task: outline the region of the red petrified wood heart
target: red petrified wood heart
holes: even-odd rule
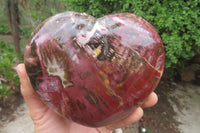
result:
[[[145,98],[155,89],[161,77],[164,66],[164,49],[160,38],[153,26],[143,19],[133,14],[127,13],[121,13],[108,15],[98,19],[84,13],[70,12],[65,12],[52,17],[40,24],[32,35],[26,47],[25,56],[25,64],[28,76],[34,89],[45,103],[63,116],[75,122],[88,126],[97,127],[107,125],[122,119],[128,115],[144,102]]]

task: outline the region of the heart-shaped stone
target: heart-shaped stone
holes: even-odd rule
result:
[[[98,19],[84,13],[70,12],[66,12],[55,15],[46,20],[41,24],[37,28],[33,33],[26,47],[25,56],[25,64],[27,72],[33,87],[44,102],[50,107],[63,116],[75,122],[88,126],[96,127],[108,125],[124,118],[132,112],[143,103],[145,99],[156,87],[161,77],[164,67],[164,49],[160,38],[153,26],[140,17],[130,13],[121,13],[108,15]]]

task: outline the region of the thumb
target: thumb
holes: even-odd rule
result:
[[[21,91],[22,95],[24,98],[29,108],[29,112],[31,117],[33,118],[31,119],[39,119],[40,116],[41,118],[40,114],[45,113],[48,108],[41,100],[37,94],[33,89],[27,76],[24,64],[19,64],[16,68],[18,74],[20,78],[21,87]]]

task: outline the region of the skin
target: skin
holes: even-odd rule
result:
[[[30,117],[32,118],[34,125],[34,129],[35,133],[80,133],[81,130],[81,133],[110,133],[115,129],[127,126],[139,120],[143,115],[143,110],[142,108],[150,107],[156,104],[156,103],[158,99],[157,95],[153,92],[150,94],[142,106],[137,108],[134,112],[124,119],[113,124],[104,127],[96,128],[87,127],[73,122],[71,120],[65,119],[56,113],[47,106],[42,102],[37,94],[33,89],[27,76],[24,64],[19,64],[16,68],[18,74],[20,78],[21,88],[21,92],[28,106],[29,110]]]

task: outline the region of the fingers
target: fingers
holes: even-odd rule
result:
[[[145,108],[150,107],[156,104],[158,100],[158,98],[156,94],[157,93],[152,92],[147,98],[146,100],[142,106],[137,108],[134,112],[124,119],[118,122],[111,125],[107,126],[107,129],[111,130],[119,128],[124,127],[133,123],[139,120],[143,115],[143,109],[141,108]]]
[[[110,125],[106,127],[107,129],[111,130],[119,128],[124,127],[131,124],[132,123],[133,123],[139,120],[143,115],[143,109],[140,107],[138,107],[134,112],[124,119],[120,120],[120,121]]]
[[[158,98],[155,92],[152,92],[147,98],[146,100],[141,107],[144,108],[151,107],[155,105],[157,103],[158,99]]]
[[[45,110],[47,108],[43,108],[47,106],[41,101],[39,97],[33,89],[27,76],[24,64],[19,64],[16,68],[18,74],[20,78],[21,88],[21,92],[29,108],[30,114],[30,115],[33,114],[37,114],[37,113]]]

